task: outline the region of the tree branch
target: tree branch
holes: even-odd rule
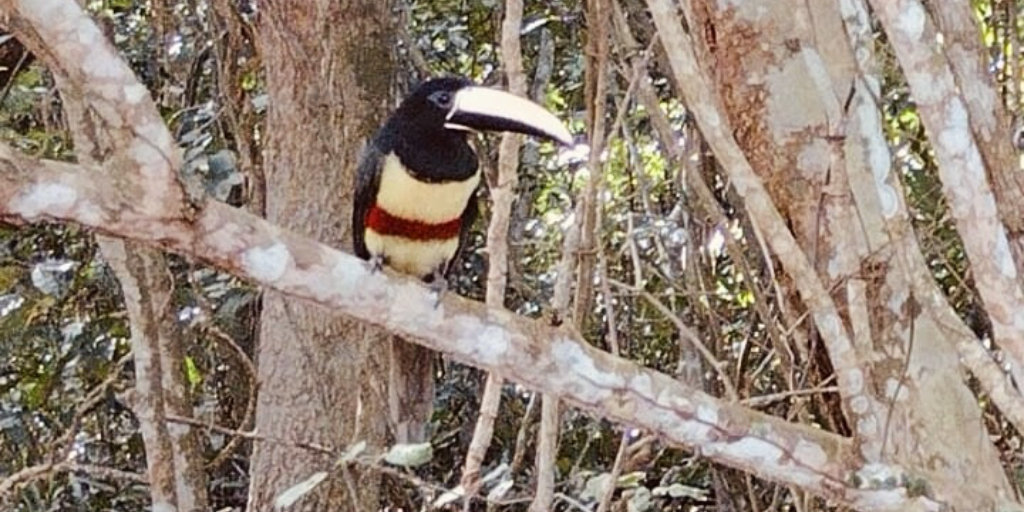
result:
[[[691,38],[683,29],[673,3],[668,0],[646,0],[670,63],[680,94],[692,112],[700,130],[731,179],[733,187],[743,199],[753,221],[793,281],[803,301],[810,311],[834,366],[846,413],[860,440],[862,453],[869,460],[878,460],[880,455],[880,406],[868,390],[876,389],[870,374],[864,371],[836,305],[819,279],[815,270],[774,205],[764,185],[754,171],[734,138],[727,119],[715,105],[719,104],[705,69],[697,62]]]
[[[127,201],[96,169],[25,157],[0,143],[0,219],[19,222],[46,220],[76,222],[96,231],[155,245],[208,263],[291,296],[320,304],[387,329],[466,363],[501,374],[595,414],[656,433],[671,443],[692,447],[708,458],[770,480],[797,486],[848,506],[869,510],[930,509],[936,504],[923,496],[909,497],[905,488],[857,488],[852,483],[858,457],[852,443],[846,438],[729,404],[637,364],[590,347],[575,334],[450,294],[435,308],[436,297],[418,282],[389,272],[374,273],[359,259],[279,228],[247,212],[211,200],[196,211],[192,222],[172,214],[146,217],[124,206]]]
[[[509,132],[502,135],[498,156],[496,183],[490,184],[492,203],[492,213],[487,233],[488,267],[485,303],[494,308],[504,308],[509,270],[508,251],[508,238],[512,209],[518,184],[519,151],[522,139],[521,135]],[[461,484],[470,496],[477,490],[480,467],[492,440],[494,423],[498,413],[504,380],[500,374],[488,373],[480,403],[480,411],[466,458]],[[522,97],[526,95],[526,80],[523,68],[520,36],[523,8],[522,0],[506,0],[501,37],[501,54],[509,91]]]
[[[182,335],[172,305],[173,281],[163,253],[153,248],[112,237],[97,236],[97,242],[105,259],[119,281],[130,324],[132,351],[135,362],[135,399],[132,409],[137,419],[144,443],[151,498],[154,504],[186,510],[207,508],[206,478],[202,470],[202,453],[196,436],[185,430],[174,428],[162,420],[167,412],[191,416],[192,410],[184,374],[178,370],[183,364]],[[61,90],[64,109],[78,162],[101,168],[113,180],[121,184],[156,182],[171,186],[169,199],[180,201],[172,162],[178,162],[176,147],[153,148],[152,167],[119,165],[123,157],[136,158],[143,153],[136,145],[171,138],[161,119],[152,120],[143,138],[131,123],[152,118],[145,101],[150,97],[144,88],[137,108],[121,108],[104,102],[110,95],[105,86],[132,91],[137,84],[132,76],[124,77],[121,73],[106,74],[101,69],[83,68],[81,62],[51,61],[81,52],[80,41],[66,38],[69,33],[83,34],[98,31],[90,17],[74,3],[66,1],[49,6],[76,20],[77,28],[72,30],[51,23],[40,27],[15,26],[15,35],[26,37],[30,49],[44,56]],[[123,63],[101,34],[94,54],[117,64]],[[143,185],[140,192],[144,201],[157,201],[163,192],[151,185]],[[91,81],[78,86],[64,71],[87,78]],[[27,9],[27,17],[45,17],[43,13]]]
[[[936,30],[927,11],[917,0],[869,0],[871,5],[885,31],[902,67],[922,121],[931,137],[943,189],[972,269],[976,287],[991,321],[995,341],[1007,354],[1012,363],[1012,369],[1019,382],[1024,378],[1024,291],[1021,287],[1006,228],[1000,218],[994,193],[986,175],[986,166],[972,128],[972,122],[979,127],[983,124],[976,120],[979,111],[970,109],[957,86],[953,72],[944,57],[931,42],[936,41]],[[996,141],[1009,146],[1010,140]]]
[[[76,152],[87,152],[103,166],[96,171],[111,175],[115,186],[131,192],[133,200],[125,206],[139,211],[140,215],[152,217],[186,207],[176,176],[181,163],[179,153],[145,86],[138,82],[131,70],[87,13],[74,0],[5,1],[0,2],[0,23],[12,27],[19,38],[50,67],[56,76],[64,78],[60,83],[61,95],[68,101],[80,103],[89,113],[83,116],[83,130],[91,131],[93,136],[76,139]],[[107,147],[100,138],[126,142]]]
[[[936,28],[943,36],[942,48],[970,117],[970,128],[976,142],[979,153],[995,185],[993,191],[996,197],[1001,219],[1007,227],[1016,252],[1018,272],[1024,272],[1024,265],[1020,262],[1024,229],[1024,178],[1021,174],[1017,153],[1012,144],[1011,117],[998,93],[989,69],[987,52],[978,36],[982,30],[970,4],[962,2],[938,2],[927,7],[934,17]],[[1009,101],[1016,107],[1015,92],[1021,82],[1013,82],[1014,73],[1008,68]],[[1015,34],[1019,32],[1013,14],[1018,9],[1014,3],[1005,2],[1010,17],[1008,30]],[[1017,66],[1012,35],[1007,42],[1007,65]]]

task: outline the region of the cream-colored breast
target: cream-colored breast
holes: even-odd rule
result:
[[[432,223],[443,223],[460,217],[480,182],[480,170],[466,180],[457,182],[437,183],[429,183],[418,180],[411,176],[400,162],[397,156],[392,153],[385,157],[379,189],[376,200],[378,205],[392,215],[410,220]]]
[[[367,229],[365,233],[365,241],[368,251],[372,254],[384,254],[388,266],[400,272],[422,278],[429,275],[453,257],[458,247],[459,237],[443,240],[411,240],[403,237],[378,234],[371,229]]]

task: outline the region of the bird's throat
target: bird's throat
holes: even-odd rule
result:
[[[389,154],[385,158],[380,179],[380,184],[375,203],[392,216],[407,220],[431,224],[443,224],[460,217],[479,185],[480,175],[478,170],[470,176],[460,179],[450,179],[446,181],[423,181],[411,172],[395,154]]]

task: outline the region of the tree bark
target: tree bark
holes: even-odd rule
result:
[[[889,153],[881,132],[877,84],[869,42],[858,40],[871,29],[856,22],[866,22],[867,11],[849,2],[845,14],[835,5],[783,0],[766,9],[760,4],[738,5],[692,2],[690,25],[704,27],[693,34],[717,34],[715,41],[701,40],[694,52],[707,60],[701,68],[714,70],[712,88],[719,92],[723,120],[784,217],[824,288],[833,289],[842,319],[839,327],[853,343],[844,358],[830,350],[837,375],[857,373],[862,384],[859,390],[840,385],[847,404],[847,421],[866,461],[933,467],[943,481],[937,494],[962,509],[983,509],[1014,498],[994,446],[989,440],[977,401],[964,381],[951,332],[939,321],[949,321],[945,302],[930,280],[912,233],[898,180],[891,176]],[[969,480],[976,483],[981,492],[946,492]],[[850,402],[851,391],[864,395]],[[802,298],[794,294],[790,299],[796,305]],[[875,409],[873,419],[861,412]],[[850,38],[834,37],[849,31]],[[759,215],[753,224],[764,223]]]
[[[132,409],[139,423],[144,445],[153,510],[186,512],[208,508],[206,478],[203,472],[203,451],[196,432],[186,427],[165,422],[166,415],[192,416],[191,400],[185,383],[182,338],[173,306],[173,281],[164,256],[158,249],[140,243],[99,235],[97,239],[102,253],[120,282],[130,325],[132,349],[135,363],[135,382]],[[92,55],[115,68],[123,65],[110,43],[85,11],[72,1],[53,5],[67,24],[56,28],[45,15],[28,10],[26,18],[43,22],[35,25],[15,25],[15,33],[44,58],[59,86],[78,162],[101,169],[104,176],[155,203],[141,206],[161,208],[180,198],[174,176],[179,160],[175,150],[168,151],[144,178],[171,185],[164,195],[170,203],[161,203],[143,187],[131,186],[142,181],[144,172],[138,166],[122,165],[138,156],[127,149],[149,137],[166,141],[171,137],[148,101],[117,103],[113,110],[101,110],[103,93],[108,90],[128,89],[136,85],[130,74],[107,74],[74,58],[82,40],[92,40]],[[144,123],[152,129],[142,136],[136,125]]]
[[[990,141],[982,132],[992,132],[996,121],[986,122],[982,119],[994,117],[995,104],[980,109],[977,104],[983,99],[975,97],[968,101],[965,92],[973,96],[984,83],[968,75],[968,56],[958,41],[948,53],[961,63],[955,67],[935,48],[922,42],[936,40],[939,33],[924,6],[915,0],[901,0],[883,4],[873,0],[871,4],[887,34],[907,78],[908,85],[917,102],[918,115],[932,138],[935,157],[950,215],[957,225],[965,253],[971,264],[972,276],[991,323],[993,340],[1004,352],[1011,372],[1018,381],[1024,381],[1024,294],[1011,248],[1012,234],[999,216],[1016,216],[1011,204],[999,205],[995,190],[1002,188],[1001,199],[1013,200],[1020,189],[1005,176],[1007,170],[993,171],[991,165],[1015,169],[1020,166],[1013,155],[997,156],[995,151],[981,151],[983,146]],[[969,83],[958,84],[956,69]],[[1000,187],[993,187],[988,176],[994,174]],[[998,142],[1007,147],[1000,153],[1008,153],[1008,137]],[[997,96],[993,92],[987,95],[990,103]],[[912,19],[915,23],[905,24],[905,19]],[[1021,221],[1015,218],[1012,225],[1018,225]]]
[[[173,282],[162,251],[142,244],[105,236],[98,236],[103,256],[114,271],[121,285],[131,327],[133,356],[135,363],[135,382],[132,409],[139,423],[145,449],[153,509],[182,512],[208,509],[207,480],[203,468],[203,449],[196,429],[166,421],[167,416],[191,417],[193,413],[184,371],[184,353],[182,335],[173,306]]]
[[[264,61],[269,99],[265,153],[267,217],[270,221],[333,246],[348,248],[351,240],[350,220],[354,174],[362,147],[384,119],[393,97],[395,31],[390,3],[373,0],[347,0],[323,5],[302,0],[285,0],[266,3],[260,19],[258,41]],[[266,293],[259,336],[258,363],[260,388],[255,419],[256,431],[271,438],[301,439],[336,448],[363,439],[373,446],[382,446],[385,432],[384,382],[388,337],[380,331],[312,304],[299,302],[275,292]],[[275,496],[317,471],[329,469],[334,460],[290,446],[257,443],[252,457],[250,511],[271,510]],[[327,510],[360,512],[377,509],[377,483],[372,475],[363,474],[355,486],[360,496],[349,496],[345,482],[333,477],[306,496],[290,510]]]
[[[449,294],[439,303],[420,283],[385,272],[376,274],[354,257],[215,201],[205,200],[188,208],[172,179],[177,155],[149,97],[117,57],[97,52],[95,33],[76,21],[65,0],[0,0],[0,24],[60,31],[43,52],[68,78],[60,87],[80,95],[97,120],[120,132],[100,159],[72,164],[29,158],[0,143],[0,220],[16,222],[47,220],[78,223],[92,230],[157,246],[204,261],[282,293],[346,313],[471,364],[499,373],[589,412],[650,431],[667,442],[691,447],[712,460],[834,501],[835,505],[867,510],[1023,509],[1012,496],[1004,496],[987,476],[950,481],[978,466],[948,467],[966,460],[986,465],[984,475],[999,471],[986,452],[964,455],[964,459],[925,458],[903,437],[889,440],[897,449],[865,450],[859,440],[774,417],[705,394],[670,377],[591,347],[577,335]],[[901,210],[899,183],[887,172],[889,160],[877,128],[877,91],[866,74],[854,79],[870,93],[849,103],[858,121],[846,127],[863,149],[843,149],[844,165],[832,169],[845,174],[864,223],[880,223],[864,231],[874,247],[892,245],[902,268],[891,269],[881,284],[864,271],[848,279],[841,311],[820,281],[832,274],[818,275],[791,236],[731,134],[732,119],[719,113],[707,79],[692,56],[692,44],[680,30],[671,1],[648,0],[676,70],[688,73],[684,91],[694,112],[752,212],[813,313],[823,337],[844,364],[873,377],[898,375],[902,378],[874,388],[847,376],[841,391],[861,422],[877,418],[862,413],[862,397],[885,414],[929,413],[956,426],[966,421],[933,401],[934,409],[914,409],[919,387],[948,384],[920,379],[925,373],[944,368],[946,358],[905,345],[903,337],[926,336],[922,307],[943,328],[926,335],[950,336],[949,309],[924,272]],[[273,485],[290,486],[334,461],[308,458],[274,444],[274,439],[339,447],[355,439],[372,440],[365,431],[328,422],[353,418],[332,408],[344,399],[329,395],[346,375],[331,365],[332,346],[323,340],[334,323],[321,327],[317,338],[265,341],[262,357],[280,363],[271,379],[282,385],[327,381],[303,394],[272,394],[264,422],[277,431],[260,430],[262,465],[279,461],[282,467],[253,471],[266,487],[253,490],[266,502],[276,494]],[[327,107],[306,101],[317,92],[305,82],[278,91],[281,111],[300,110],[301,119],[316,119],[308,110]],[[912,354],[902,372],[862,366],[867,339],[898,356],[901,349]],[[349,509],[330,480],[297,508]],[[898,297],[899,292],[913,297],[891,302],[907,310],[901,313],[868,309],[878,297]],[[351,133],[330,130],[330,121],[301,127],[320,136],[347,140]],[[278,218],[311,216],[319,212],[291,201],[292,208],[278,207]],[[270,166],[326,162],[322,155],[299,154]],[[827,81],[817,82],[807,98],[828,102]],[[322,54],[316,69],[333,70],[334,55]],[[324,237],[344,231],[343,222],[315,231]],[[857,433],[891,431],[883,425],[857,425]],[[372,499],[350,502],[355,510],[376,510]],[[963,439],[947,435],[941,440],[964,451]],[[291,316],[301,305],[283,301],[279,308]],[[346,113],[355,112],[359,99],[347,94]],[[278,74],[287,70],[279,54],[272,66]],[[339,353],[359,340],[339,340]],[[843,12],[848,33],[857,20]],[[88,54],[103,66],[82,66]],[[962,326],[954,326],[958,344],[963,344]],[[329,91],[338,90],[325,79],[318,86]],[[281,29],[282,38],[295,38],[291,29]],[[287,134],[281,135],[296,148],[301,144]],[[880,232],[890,236],[889,242],[874,240]],[[287,150],[275,142],[269,152]],[[311,373],[297,364],[314,364]],[[303,18],[297,7],[289,15]],[[65,23],[48,23],[56,15]]]

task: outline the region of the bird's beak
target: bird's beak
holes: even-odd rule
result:
[[[574,143],[571,134],[558,118],[534,102],[500,90],[476,86],[461,88],[456,92],[452,109],[446,119],[445,127],[449,129],[497,131],[511,131],[551,139],[568,147]]]

